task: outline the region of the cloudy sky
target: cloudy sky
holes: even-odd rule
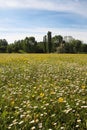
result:
[[[27,36],[35,36],[36,40],[42,40],[44,35],[48,32],[46,31],[52,31],[52,35],[73,36],[74,38],[82,40],[83,42],[87,42],[87,0],[0,0],[0,39],[3,38],[7,39],[8,42],[13,42],[14,40],[23,39]]]

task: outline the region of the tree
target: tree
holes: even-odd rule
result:
[[[47,36],[47,41],[48,45],[47,52],[50,53],[52,52],[52,42],[51,33],[52,32],[48,31]]]
[[[81,52],[86,53],[87,53],[87,44],[82,44],[81,47]]]
[[[79,40],[75,40],[75,39],[70,42],[70,43],[72,46],[72,53],[77,53],[81,52],[81,48],[82,42]]]
[[[0,52],[2,53],[6,53],[7,51],[8,42],[4,39],[0,39]]]
[[[56,48],[56,52],[59,53],[65,53],[65,49],[64,44],[61,44],[60,46]]]
[[[44,51],[43,42],[38,42],[36,48],[36,53],[44,53]]]
[[[64,41],[69,43],[70,42],[73,40],[76,40],[71,36],[64,36]]]
[[[53,48],[53,52],[58,51],[58,47],[60,47],[63,42],[63,37],[60,35],[56,35],[52,38]]]
[[[47,53],[47,43],[46,34],[43,38],[43,48],[45,53]]]
[[[60,35],[56,35],[52,38],[52,42],[56,44],[57,48],[63,41],[63,37]]]
[[[64,53],[87,53],[87,44],[83,44],[82,41],[74,39],[72,36],[66,36],[65,39],[62,39],[64,38],[60,35],[55,35],[52,39],[51,32],[48,31],[47,36],[46,34],[43,38],[43,42],[38,42],[34,39],[36,38],[32,36],[33,37],[26,37],[26,38],[22,40],[14,41],[15,42],[11,44],[7,44],[9,43],[4,39],[0,39],[0,52],[3,53],[7,52],[12,53],[12,52],[19,53],[25,53],[23,52],[30,53],[49,53],[53,52]],[[65,40],[66,38],[68,41]]]
[[[13,44],[9,44],[7,47],[7,51],[8,53],[12,53],[13,51]]]
[[[36,42],[34,37],[26,37],[23,42],[23,47],[25,52],[30,53],[36,52],[36,50],[37,42]]]

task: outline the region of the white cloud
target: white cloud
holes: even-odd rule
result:
[[[83,0],[82,1],[78,0],[61,0],[63,1],[59,0],[54,0],[56,1],[52,0],[0,0],[0,8],[19,8],[17,9],[22,8],[27,8],[40,9],[47,10],[62,11],[67,11],[79,14],[87,17],[87,12],[86,14],[87,10],[87,1]]]
[[[87,1],[85,0],[0,0],[0,8],[8,9],[9,8],[15,9],[19,8],[18,9],[22,8],[35,9],[51,10],[56,11],[61,11],[74,13],[84,16],[82,17],[87,17]],[[51,28],[37,28],[39,27],[32,29],[29,28],[25,29],[27,28],[3,28],[3,25],[2,28],[0,28],[0,38],[6,38],[9,42],[13,42],[15,40],[22,39],[26,37],[27,36],[32,36],[32,35],[36,37],[36,41],[37,39],[38,41],[43,39],[43,34],[44,36],[47,32],[48,31],[52,31],[54,36],[56,34],[62,34],[60,35],[66,36],[70,35],[81,40],[85,42],[87,42],[87,30],[86,32],[83,28],[83,32],[80,28],[79,30],[77,29],[67,29]],[[0,20],[2,24],[1,24],[2,26],[5,20],[8,24],[9,19],[4,18],[4,20]],[[6,26],[7,27],[6,24],[4,27]]]
[[[77,30],[73,29],[67,29],[69,28],[65,29],[53,28],[36,28],[32,29],[28,28],[27,29],[23,28],[17,29],[19,28],[12,28],[9,32],[8,29],[2,28],[0,28],[1,31],[0,38],[4,38],[8,40],[7,41],[10,43],[15,41],[16,40],[23,39],[27,36],[30,37],[28,36],[33,36],[35,37],[37,41],[41,41],[43,40],[43,36],[49,31],[51,31],[53,36],[56,35],[68,36],[72,36],[76,39],[82,40],[82,41],[87,43],[87,31],[83,30],[85,31],[83,31],[79,29],[80,30],[75,29]],[[7,33],[2,33],[5,32]]]

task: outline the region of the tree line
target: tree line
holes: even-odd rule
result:
[[[47,35],[46,34],[43,38],[43,41],[39,42],[38,43],[35,39],[35,37],[31,36],[33,37],[26,37],[25,39],[21,40],[14,41],[14,43],[8,44],[9,43],[5,40],[7,39],[0,39],[0,53],[87,53],[87,44],[82,42],[82,41],[72,38],[74,37],[68,36],[67,36],[63,38],[63,36],[59,35],[55,35],[53,38],[51,32],[48,32]]]

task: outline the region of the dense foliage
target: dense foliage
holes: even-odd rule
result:
[[[0,43],[0,52],[3,53],[7,52],[10,53],[87,53],[87,44],[83,43],[81,42],[83,41],[73,39],[70,35],[69,37],[69,41],[65,40],[61,35],[57,35],[53,37],[51,36],[51,32],[48,32],[46,37],[46,35],[45,34],[44,40],[41,42],[37,42],[34,37],[27,37],[23,40],[14,41],[14,43],[10,44],[9,45],[5,39],[2,40],[1,38]],[[67,39],[67,36],[66,37]]]
[[[0,57],[0,130],[87,130],[87,55],[85,54],[43,54],[9,54],[1,54]]]
[[[8,42],[4,39],[0,39],[0,53],[5,53],[7,50]]]

